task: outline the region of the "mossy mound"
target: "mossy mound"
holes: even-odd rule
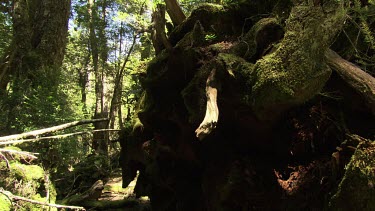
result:
[[[331,198],[330,205],[330,209],[335,210],[375,210],[375,187],[375,143],[371,141],[367,140],[359,144],[356,150],[349,163],[346,167],[346,171],[344,176],[341,182],[335,195]]]
[[[28,198],[34,200],[42,202],[55,203],[56,199],[56,191],[54,185],[50,181],[49,174],[44,171],[40,166],[36,165],[25,164],[21,163],[24,159],[22,156],[16,155],[18,156],[12,156],[13,160],[9,160],[9,169],[4,160],[0,160],[0,186],[4,188],[6,191],[10,191],[12,194]],[[23,210],[27,211],[32,210],[57,210],[55,209],[49,208],[34,204],[25,202],[19,201],[17,206],[19,210]],[[9,200],[4,196],[0,194],[0,210],[3,210],[1,206],[4,206],[4,210],[7,210],[7,205]],[[20,151],[20,149],[12,147],[12,150]],[[8,205],[12,208],[12,206]]]
[[[10,200],[4,195],[0,194],[0,210],[3,211],[10,211],[12,206],[12,204]]]

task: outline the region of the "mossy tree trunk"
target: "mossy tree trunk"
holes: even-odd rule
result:
[[[9,48],[2,57],[0,73],[0,97],[2,100],[2,108],[3,112],[9,112],[6,121],[8,132],[12,132],[11,126],[14,125],[15,119],[24,96],[27,96],[31,89],[40,86],[43,77],[49,78],[51,87],[57,85],[57,80],[64,55],[67,40],[68,20],[70,12],[70,0],[48,0],[44,1],[34,0],[29,1],[23,0],[14,0],[12,3],[13,10],[12,11],[13,39]]]

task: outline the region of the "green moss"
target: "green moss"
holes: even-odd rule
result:
[[[11,170],[10,172],[7,168],[2,176],[6,178],[1,178],[2,182],[1,185],[7,190],[16,195],[18,195],[35,200],[43,202],[46,202],[46,197],[45,197],[47,189],[49,193],[49,203],[55,203],[56,197],[56,191],[54,186],[51,182],[47,183],[45,181],[45,174],[44,170],[40,167],[36,165],[28,165],[22,164],[15,160],[16,161],[11,161],[10,166]],[[30,203],[24,202],[18,202],[19,210],[33,210],[37,211],[42,210],[51,210],[51,209]]]
[[[10,211],[11,209],[11,202],[5,195],[1,194],[0,195],[0,210],[3,211]]]
[[[345,175],[340,183],[337,191],[331,199],[329,206],[331,210],[375,210],[375,164],[375,143],[370,141],[366,141],[361,143],[360,143],[346,168]]]
[[[279,24],[277,18],[263,18],[253,25],[250,31],[245,34],[242,39],[232,50],[235,54],[240,56],[250,61],[254,55],[260,50],[269,46],[262,46],[263,45],[272,43],[273,39],[277,38],[283,34],[278,32],[282,32],[282,28]],[[260,49],[257,49],[259,44],[261,47]],[[272,34],[272,37],[269,35]]]
[[[319,7],[298,6],[294,7],[288,20],[286,26],[286,32],[284,38],[279,45],[276,51],[264,57],[257,62],[252,76],[255,81],[252,90],[252,104],[255,111],[259,118],[263,119],[268,118],[270,113],[276,108],[280,111],[302,103],[310,99],[322,89],[329,77],[331,72],[324,61],[324,53],[343,23],[343,8],[336,4],[336,8],[330,13],[326,13]]]
[[[26,165],[18,163],[11,163],[10,167],[11,165],[12,172],[16,178],[29,182],[35,180],[39,180],[43,179],[44,175],[44,170],[40,167],[36,165]]]

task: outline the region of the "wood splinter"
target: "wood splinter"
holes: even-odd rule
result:
[[[217,104],[217,97],[218,83],[215,79],[216,71],[216,69],[213,69],[208,77],[206,84],[206,94],[207,100],[206,111],[204,119],[200,125],[195,131],[197,139],[201,140],[203,139],[213,131],[216,127],[218,120],[219,114],[219,110]]]

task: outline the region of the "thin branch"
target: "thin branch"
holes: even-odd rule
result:
[[[5,145],[13,144],[17,144],[27,142],[31,142],[44,140],[55,139],[61,139],[66,138],[72,136],[87,134],[91,134],[95,132],[112,131],[121,131],[117,129],[98,129],[100,130],[86,131],[78,132],[66,134],[60,135],[51,136],[38,138],[30,139],[18,140],[14,140],[10,141],[0,142],[0,146]]]
[[[60,125],[48,128],[37,130],[20,134],[17,134],[8,136],[0,137],[0,142],[8,141],[12,140],[21,139],[32,136],[36,137],[36,136],[47,133],[54,132],[68,128],[80,125],[98,122],[104,121],[108,121],[108,119],[106,118],[101,118],[103,119],[98,119],[84,120],[76,121]]]
[[[84,207],[74,206],[69,206],[56,204],[46,203],[34,200],[19,196],[14,195],[8,191],[6,191],[2,189],[0,189],[0,193],[4,194],[7,197],[12,201],[23,201],[27,202],[44,206],[54,207],[57,208],[63,208],[77,210],[85,210],[85,208]]]
[[[128,51],[124,61],[121,67],[117,73],[115,82],[114,89],[111,101],[109,116],[109,120],[107,126],[108,129],[109,127],[114,115],[115,106],[117,95],[120,94],[121,96],[121,90],[119,90],[121,82],[124,74],[125,68],[130,59],[130,57],[136,44],[137,38],[137,36],[140,34],[137,32],[133,34],[133,38],[132,43],[129,50]]]

